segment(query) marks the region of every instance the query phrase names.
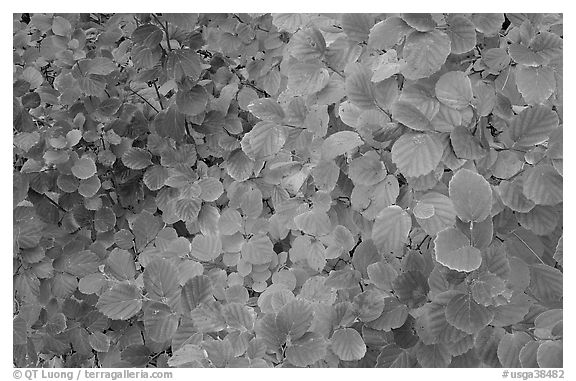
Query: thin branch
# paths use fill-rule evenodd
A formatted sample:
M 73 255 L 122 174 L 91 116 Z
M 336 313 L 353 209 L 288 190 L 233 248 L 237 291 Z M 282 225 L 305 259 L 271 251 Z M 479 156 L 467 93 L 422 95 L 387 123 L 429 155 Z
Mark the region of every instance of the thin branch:
M 153 82 L 153 83 L 158 99 L 161 109 L 164 110 L 164 107 L 161 98 L 161 96 L 158 89 L 156 81 Z
M 51 204 L 57 207 L 57 208 L 65 213 L 68 213 L 68 211 L 62 207 L 48 196 L 46 194 L 42 194 L 44 198 L 48 200 Z
M 324 63 L 328 69 L 332 70 L 334 73 L 338 74 L 341 78 L 345 79 L 345 76 L 343 74 L 336 70 L 332 67 L 326 62 L 324 62 Z
M 132 88 L 128 87 L 129 90 L 135 95 L 139 97 L 145 102 L 155 111 L 158 113 L 160 112 L 148 101 L 148 100 L 138 93 L 133 90 Z
M 172 50 L 170 42 L 169 34 L 168 29 L 168 22 L 165 23 L 167 24 L 164 24 L 160 21 L 156 15 L 152 13 L 151 15 L 161 27 L 163 30 L 166 36 L 168 50 L 170 51 Z

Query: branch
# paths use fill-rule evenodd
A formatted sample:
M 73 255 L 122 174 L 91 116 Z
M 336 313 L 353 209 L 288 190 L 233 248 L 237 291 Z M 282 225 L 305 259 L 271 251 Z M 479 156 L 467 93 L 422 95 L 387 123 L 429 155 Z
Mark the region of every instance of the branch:
M 146 103 L 155 111 L 158 113 L 160 112 L 148 101 L 148 100 L 128 86 L 127 88 L 135 95 L 139 97 Z
M 164 107 L 161 98 L 161 96 L 158 89 L 156 81 L 153 82 L 153 83 L 158 99 L 161 109 L 164 110 Z
M 172 51 L 169 35 L 168 28 L 168 22 L 165 23 L 167 24 L 164 24 L 160 21 L 156 15 L 152 13 L 152 17 L 155 19 L 157 23 L 159 23 L 164 32 L 166 36 L 168 50 L 171 51 Z

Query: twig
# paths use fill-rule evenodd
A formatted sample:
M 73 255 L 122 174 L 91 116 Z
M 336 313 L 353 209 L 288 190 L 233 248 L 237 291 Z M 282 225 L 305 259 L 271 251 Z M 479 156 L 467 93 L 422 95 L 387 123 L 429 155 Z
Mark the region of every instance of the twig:
M 145 102 L 155 111 L 158 113 L 160 112 L 148 101 L 148 100 L 138 93 L 133 90 L 132 88 L 128 87 L 129 90 L 135 95 L 139 97 Z
M 166 36 L 168 50 L 170 51 L 172 50 L 170 42 L 169 34 L 168 29 L 168 22 L 165 23 L 167 24 L 164 24 L 160 21 L 156 15 L 152 13 L 152 17 L 156 20 L 157 23 L 159 23 L 164 32 Z
M 53 200 L 48 196 L 46 194 L 42 194 L 44 198 L 48 200 L 51 204 L 57 207 L 57 208 L 65 213 L 68 213 L 68 211 L 66 210 Z
M 161 96 L 158 89 L 156 81 L 153 82 L 153 83 L 158 99 L 161 109 L 164 110 L 164 107 L 161 98 Z

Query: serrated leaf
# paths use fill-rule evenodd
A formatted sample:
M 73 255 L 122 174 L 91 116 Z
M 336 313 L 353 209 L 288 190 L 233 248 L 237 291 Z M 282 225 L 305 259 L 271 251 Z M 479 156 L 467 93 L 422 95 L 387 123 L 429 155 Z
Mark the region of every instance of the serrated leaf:
M 447 33 L 451 41 L 451 53 L 456 54 L 460 54 L 465 53 L 473 49 L 476 45 L 476 30 L 474 23 L 464 16 L 458 15 L 451 15 L 447 21 L 448 26 Z
M 475 25 L 476 29 L 487 36 L 493 36 L 497 34 L 500 30 L 505 20 L 504 14 L 500 13 L 476 13 L 471 15 L 471 19 Z
M 392 105 L 390 110 L 394 119 L 398 121 L 408 127 L 414 130 L 419 131 L 425 131 L 432 130 L 433 127 L 430 121 L 417 107 L 410 103 L 403 101 L 398 101 Z
M 516 83 L 521 94 L 528 104 L 532 105 L 544 103 L 556 90 L 556 79 L 552 68 L 546 67 L 536 67 L 520 66 L 516 73 Z
M 90 178 L 96 174 L 97 170 L 96 166 L 92 158 L 86 156 L 77 160 L 74 164 L 71 169 L 73 175 L 79 179 L 84 180 Z
M 475 334 L 488 325 L 492 320 L 494 316 L 494 313 L 485 307 L 475 302 L 471 295 L 467 294 L 460 294 L 452 298 L 445 308 L 446 320 L 453 326 L 461 330 L 470 334 Z
M 397 165 L 399 170 L 406 176 L 415 177 L 425 175 L 434 170 L 439 163 L 442 157 L 443 149 L 441 145 L 432 136 L 425 134 L 411 134 L 410 133 L 401 136 L 394 144 L 391 151 L 392 155 L 392 161 Z
M 324 337 L 317 333 L 313 332 L 307 332 L 299 338 L 291 341 L 291 345 L 286 348 L 286 359 L 295 365 L 303 367 L 311 365 L 320 360 L 326 355 L 327 347 L 327 342 Z
M 426 345 L 421 343 L 418 347 L 416 351 L 416 356 L 421 366 L 428 368 L 445 368 L 451 363 L 452 357 L 449 352 L 447 346 L 444 344 L 436 344 Z
M 308 302 L 300 300 L 293 300 L 282 307 L 276 317 L 276 325 L 281 333 L 289 336 L 293 339 L 301 338 L 311 325 L 313 317 L 313 311 L 312 306 Z
M 480 222 L 484 220 L 489 216 L 492 205 L 492 190 L 489 183 L 480 175 L 473 171 L 466 169 L 460 169 L 454 175 L 450 181 L 449 186 L 449 193 L 458 217 L 465 222 Z
M 105 334 L 101 332 L 92 332 L 88 338 L 90 346 L 96 351 L 99 352 L 108 352 L 110 347 L 110 338 Z
M 373 225 L 371 238 L 378 251 L 382 253 L 388 253 L 395 252 L 401 248 L 407 241 L 408 235 L 412 226 L 411 218 L 403 209 L 396 205 L 392 205 L 382 210 L 378 215 Z
M 178 328 L 179 316 L 171 310 L 169 306 L 163 303 L 157 302 L 152 302 L 144 308 L 144 326 L 147 333 L 151 339 L 157 342 L 162 343 L 170 340 Z
M 413 210 L 417 221 L 427 234 L 434 236 L 444 229 L 454 226 L 456 219 L 456 213 L 452 201 L 444 195 L 436 192 L 429 192 L 422 196 L 416 205 L 416 209 L 419 206 L 423 208 L 426 207 L 430 212 L 426 215 L 417 215 L 417 209 Z
M 165 303 L 172 307 L 179 301 L 180 291 L 178 280 L 178 272 L 175 266 L 167 260 L 163 259 L 156 259 L 147 265 L 143 275 L 144 286 L 150 299 Z
M 253 115 L 260 119 L 274 122 L 278 123 L 282 121 L 285 116 L 284 111 L 281 105 L 277 102 L 269 98 L 259 98 L 250 103 L 247 108 Z
M 192 239 L 191 250 L 191 255 L 195 258 L 201 261 L 211 261 L 217 258 L 221 254 L 222 250 L 222 245 L 220 237 L 217 235 L 208 235 L 198 234 Z
M 375 24 L 370 30 L 368 44 L 371 48 L 383 50 L 387 51 L 395 45 L 399 43 L 403 37 L 413 30 L 402 18 L 396 16 L 392 16 L 386 18 L 386 19 Z
M 527 333 L 519 331 L 515 331 L 517 332 L 504 334 L 498 346 L 497 355 L 503 367 L 512 368 L 517 368 L 521 367 L 519 356 L 521 349 L 529 342 L 533 340 Z
M 563 368 L 563 346 L 562 341 L 545 341 L 538 347 L 537 354 L 537 361 L 538 365 L 542 368 Z
M 363 340 L 361 335 L 355 330 L 351 328 L 342 328 L 344 329 L 339 329 L 334 332 L 330 340 L 332 350 L 341 360 L 346 361 L 360 360 L 366 353 L 366 345 Z
M 563 197 L 563 177 L 550 165 L 539 165 L 527 169 L 524 175 L 523 192 L 526 197 L 538 205 L 554 205 L 562 201 Z
M 246 242 L 243 244 L 241 253 L 242 257 L 245 261 L 254 265 L 258 265 L 268 263 L 272 260 L 273 250 L 273 245 L 269 238 L 265 235 L 261 234 L 257 234 L 252 237 Z
M 436 260 L 440 263 L 449 268 L 458 271 L 470 272 L 480 267 L 482 260 L 482 256 L 480 250 L 471 246 L 470 240 L 461 232 L 455 228 L 448 228 L 438 233 L 434 241 L 435 245 Z
M 473 97 L 473 93 L 470 80 L 464 72 L 458 71 L 451 71 L 442 75 L 436 83 L 435 88 L 435 93 L 438 99 L 444 104 L 449 107 L 459 110 L 463 109 L 469 105 Z
M 198 85 L 189 90 L 179 90 L 176 95 L 176 104 L 180 112 L 187 115 L 193 116 L 198 115 L 205 111 L 208 103 L 208 94 L 205 88 Z
M 415 80 L 427 77 L 437 72 L 445 62 L 451 50 L 451 45 L 450 38 L 445 34 L 437 30 L 432 30 L 428 32 L 412 32 L 406 39 L 403 51 L 403 57 L 407 64 L 404 68 L 402 72 L 408 79 Z
M 251 131 L 244 135 L 244 137 L 241 142 L 242 149 L 247 156 L 253 159 L 266 159 L 276 154 L 283 146 L 287 137 L 285 128 L 271 121 L 263 121 L 256 124 Z
M 393 282 L 398 275 L 398 273 L 394 267 L 388 263 L 382 261 L 374 263 L 367 266 L 367 271 L 370 281 L 374 283 L 377 287 L 384 291 L 388 291 L 392 290 L 392 286 Z
M 174 49 L 168 53 L 166 64 L 166 70 L 169 77 L 179 81 L 185 76 L 190 77 L 193 81 L 198 79 L 202 69 L 202 62 L 200 56 L 193 49 Z
M 351 131 L 341 131 L 333 134 L 324 140 L 321 147 L 322 157 L 325 160 L 331 160 L 352 150 L 357 147 L 361 146 L 363 142 L 359 135 L 355 132 Z
M 96 305 L 99 311 L 111 319 L 120 320 L 126 320 L 137 314 L 142 309 L 142 297 L 137 287 L 128 283 L 119 283 L 101 295 Z
M 553 131 L 557 128 L 559 123 L 557 114 L 548 107 L 539 105 L 532 107 L 526 108 L 515 117 L 510 124 L 510 136 L 515 143 L 520 146 L 528 147 L 545 142 Z
M 143 169 L 153 164 L 151 160 L 152 156 L 149 151 L 139 148 L 134 147 L 130 147 L 122 156 L 122 161 L 125 166 L 131 169 Z
M 189 279 L 183 286 L 181 292 L 181 304 L 185 311 L 191 311 L 201 304 L 213 300 L 213 292 L 212 283 L 209 277 L 204 275 L 198 275 Z
M 165 182 L 170 176 L 168 169 L 162 166 L 158 165 L 153 166 L 148 168 L 144 174 L 143 179 L 144 184 L 152 191 L 158 190 L 164 186 Z

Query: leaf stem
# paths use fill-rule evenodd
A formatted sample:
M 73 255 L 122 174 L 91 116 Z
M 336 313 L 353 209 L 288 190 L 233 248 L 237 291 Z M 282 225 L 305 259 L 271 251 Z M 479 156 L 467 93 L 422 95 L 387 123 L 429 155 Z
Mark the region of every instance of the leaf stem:
M 169 51 L 172 51 L 172 47 L 171 47 L 169 34 L 168 29 L 168 24 L 167 20 L 165 24 L 162 23 L 154 13 L 151 13 L 152 17 L 156 20 L 157 23 L 159 23 L 164 32 L 166 37 L 167 45 Z
M 131 88 L 128 85 L 128 89 L 135 95 L 139 97 L 146 103 L 157 113 L 159 113 L 159 111 L 145 98 L 140 94 L 136 92 Z
M 158 89 L 156 81 L 153 82 L 153 83 L 155 90 L 161 109 L 164 110 L 164 107 L 161 98 L 161 96 Z

